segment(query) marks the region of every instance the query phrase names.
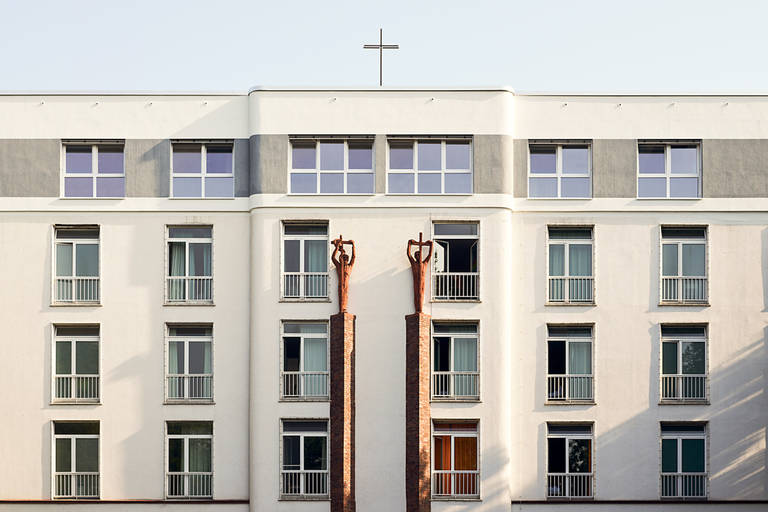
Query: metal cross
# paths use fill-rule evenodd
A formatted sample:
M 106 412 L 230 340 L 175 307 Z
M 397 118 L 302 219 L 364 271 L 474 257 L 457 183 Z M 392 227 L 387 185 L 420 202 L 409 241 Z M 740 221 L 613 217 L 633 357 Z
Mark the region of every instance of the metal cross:
M 399 45 L 387 45 L 383 44 L 383 31 L 380 27 L 380 40 L 379 44 L 365 44 L 364 49 L 379 49 L 380 71 L 380 81 L 379 85 L 382 86 L 383 84 L 383 49 L 399 49 Z

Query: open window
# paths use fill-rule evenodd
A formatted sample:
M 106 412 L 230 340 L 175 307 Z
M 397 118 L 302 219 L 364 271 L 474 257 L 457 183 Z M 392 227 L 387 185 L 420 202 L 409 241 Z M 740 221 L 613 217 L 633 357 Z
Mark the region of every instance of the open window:
M 479 240 L 478 223 L 445 223 L 433 223 L 433 237 L 434 241 L 432 262 L 433 276 L 433 284 L 432 288 L 433 300 L 458 301 L 479 300 L 478 244 Z
M 479 498 L 480 490 L 478 427 L 478 421 L 433 420 L 432 455 L 432 498 L 454 499 L 459 498 Z
M 593 498 L 593 429 L 592 424 L 564 424 L 548 423 L 547 428 L 547 496 L 551 498 Z
M 707 424 L 698 422 L 686 422 L 682 423 L 665 422 L 661 424 L 661 498 L 705 498 L 707 494 L 708 483 L 707 462 Z

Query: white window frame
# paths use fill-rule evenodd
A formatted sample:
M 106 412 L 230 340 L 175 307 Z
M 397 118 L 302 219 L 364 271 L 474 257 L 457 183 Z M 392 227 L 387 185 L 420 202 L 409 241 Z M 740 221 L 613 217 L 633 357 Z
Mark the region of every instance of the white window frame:
M 123 199 L 127 196 L 97 196 L 97 177 L 110 178 L 123 178 L 123 183 L 125 188 L 126 171 L 125 170 L 125 145 L 124 141 L 73 142 L 64 141 L 61 146 L 61 154 L 60 159 L 61 163 L 60 182 L 60 198 L 65 199 Z M 99 173 L 98 164 L 98 152 L 100 146 L 119 146 L 123 149 L 122 153 L 123 157 L 122 173 Z M 91 147 L 91 173 L 68 173 L 66 159 L 68 147 Z M 92 182 L 92 196 L 66 196 L 65 186 L 66 178 L 79 178 L 90 178 Z
M 50 421 L 51 437 L 51 499 L 56 500 L 80 499 L 99 500 L 101 495 L 101 467 L 102 457 L 101 428 L 100 421 L 69 421 L 54 420 Z M 58 497 L 56 494 L 56 458 L 57 454 L 56 449 L 56 439 L 69 439 L 71 444 L 70 474 L 76 474 L 76 438 L 88 439 L 97 439 L 98 443 L 98 471 L 96 472 L 99 492 L 98 496 L 90 496 L 81 498 L 77 496 L 64 496 Z M 93 423 L 99 425 L 99 434 L 55 434 L 55 428 L 56 423 Z
M 467 240 L 472 239 L 476 240 L 476 264 L 477 270 L 474 274 L 470 273 L 463 277 L 469 281 L 464 283 L 470 290 L 473 285 L 472 278 L 474 278 L 474 288 L 476 292 L 476 297 L 435 298 L 436 294 L 435 292 L 440 288 L 437 281 L 444 278 L 456 277 L 460 279 L 454 282 L 454 286 L 458 283 L 460 289 L 461 286 L 462 273 L 440 272 L 434 270 L 434 253 L 433 256 L 433 263 L 429 265 L 432 277 L 430 290 L 431 302 L 476 302 L 480 301 L 481 269 L 481 242 L 480 222 L 476 220 L 469 220 L 465 221 L 457 220 L 433 220 L 431 224 L 432 238 L 433 241 L 440 240 L 448 241 L 453 240 Z M 444 224 L 471 224 L 476 226 L 476 235 L 439 235 L 435 234 L 435 226 Z
M 666 199 L 681 200 L 696 200 L 702 198 L 702 147 L 700 141 L 644 141 L 642 140 L 637 142 L 636 153 L 636 189 L 637 199 L 650 200 Z M 671 148 L 674 146 L 696 146 L 697 156 L 697 173 L 671 173 Z M 665 173 L 640 173 L 640 148 L 641 146 L 663 146 L 665 158 Z M 674 197 L 670 196 L 670 178 L 697 178 L 697 197 Z M 664 178 L 666 186 L 666 196 L 640 196 L 640 178 Z
M 330 494 L 331 481 L 330 480 L 331 463 L 330 430 L 330 418 L 304 418 L 289 417 L 280 419 L 279 424 L 278 490 L 279 499 L 300 500 L 308 500 L 329 498 Z M 310 470 L 326 474 L 326 488 L 329 492 L 322 494 L 301 493 L 297 494 L 287 494 L 283 493 L 283 471 L 294 472 L 298 471 L 303 473 L 304 471 L 304 436 L 309 437 L 326 437 L 327 466 L 326 470 Z M 299 470 L 285 470 L 283 458 L 284 450 L 284 436 L 299 436 L 300 455 Z M 284 424 L 287 422 L 297 422 L 325 422 L 326 427 L 326 431 L 303 432 L 299 431 L 295 432 L 284 432 Z M 304 487 L 303 482 L 299 486 Z
M 53 342 L 52 347 L 51 373 L 52 377 L 51 382 L 51 403 L 64 404 L 101 403 L 101 375 L 102 363 L 101 359 L 102 355 L 101 330 L 99 325 L 87 324 L 51 324 Z M 74 380 L 80 376 L 76 371 L 76 345 L 77 341 L 94 342 L 98 343 L 98 355 L 97 360 L 98 370 L 98 374 L 82 374 L 91 378 L 95 378 L 97 398 L 78 398 L 74 396 L 77 385 Z M 72 373 L 68 375 L 60 374 L 56 373 L 57 349 L 57 342 L 70 342 L 71 366 Z M 92 327 L 98 329 L 99 334 L 94 336 L 68 336 L 56 334 L 59 327 Z M 57 398 L 56 394 L 57 385 L 56 381 L 59 376 L 64 377 L 68 377 L 72 379 L 70 386 L 72 396 L 69 398 Z
M 215 494 L 214 481 L 215 468 L 214 449 L 214 422 L 211 420 L 188 420 L 164 420 L 165 448 L 164 453 L 165 457 L 164 464 L 164 481 L 165 495 L 166 499 L 174 500 L 201 499 L 209 500 L 214 498 Z M 211 470 L 210 474 L 211 482 L 211 496 L 189 496 L 189 482 L 185 478 L 185 496 L 170 496 L 168 485 L 169 475 L 174 474 L 189 474 L 189 439 L 211 439 Z M 183 439 L 184 461 L 184 471 L 181 473 L 173 473 L 169 472 L 170 450 L 170 439 Z M 169 434 L 168 429 L 169 423 L 211 423 L 211 434 Z
M 548 498 L 578 498 L 587 499 L 594 498 L 595 456 L 595 445 L 594 424 L 589 422 L 590 434 L 568 433 L 550 433 L 548 423 L 547 428 L 547 436 L 545 461 L 549 462 L 549 439 L 565 439 L 565 473 L 550 473 L 548 466 L 546 470 L 547 478 L 546 494 Z M 586 473 L 571 472 L 570 469 L 568 444 L 569 440 L 590 440 L 590 471 Z M 550 496 L 550 478 L 555 475 L 563 475 L 564 482 L 568 480 L 571 474 L 585 477 L 588 481 L 589 495 L 571 495 L 571 483 L 569 480 L 566 484 L 567 491 L 565 496 L 558 495 Z M 581 428 L 586 425 L 580 423 Z M 567 424 L 557 424 L 562 426 Z
M 101 248 L 101 226 L 88 225 L 76 226 L 78 225 L 66 226 L 53 225 L 52 238 L 51 279 L 51 305 L 97 305 L 101 304 L 102 292 L 103 284 L 101 280 L 102 253 Z M 85 277 L 80 277 L 76 276 L 77 255 L 76 245 L 96 245 L 98 250 L 98 272 L 97 276 Z M 57 276 L 57 253 L 56 249 L 59 244 L 65 245 L 72 244 L 72 269 L 71 276 Z M 97 293 L 97 299 L 92 301 L 75 300 L 76 279 L 95 281 Z M 69 301 L 57 299 L 57 279 L 72 279 L 72 291 L 73 299 Z M 65 232 L 71 230 L 92 230 L 98 233 L 95 238 L 58 238 L 56 234 L 60 231 Z
M 546 367 L 547 376 L 546 399 L 547 403 L 564 404 L 595 403 L 595 379 L 594 375 L 595 367 L 595 329 L 593 325 L 569 325 L 551 324 L 546 327 L 565 327 L 584 328 L 588 327 L 591 331 L 590 337 L 566 336 L 560 336 L 547 334 L 546 357 Z M 590 343 L 590 366 L 593 371 L 589 374 L 571 374 L 570 349 L 569 347 L 571 342 L 576 343 Z M 549 374 L 549 341 L 565 341 L 565 351 L 566 373 L 563 375 Z M 570 389 L 572 385 L 571 379 L 589 379 L 589 385 L 592 395 L 588 398 L 573 398 Z M 563 378 L 567 389 L 564 399 L 551 398 L 549 380 L 551 378 Z
M 593 182 L 592 178 L 593 170 L 592 141 L 563 141 L 559 142 L 533 141 L 529 141 L 527 145 L 527 199 L 548 199 L 585 200 L 593 198 Z M 586 146 L 588 154 L 588 172 L 579 174 L 577 173 L 563 173 L 562 168 L 562 149 L 569 146 Z M 531 146 L 554 146 L 556 150 L 556 169 L 554 173 L 532 173 L 531 166 Z M 561 180 L 564 178 L 588 178 L 590 194 L 586 197 L 563 197 Z M 531 178 L 555 178 L 557 186 L 557 195 L 553 197 L 549 197 L 531 196 L 530 188 Z
M 709 347 L 709 331 L 708 326 L 702 325 L 696 325 L 694 326 L 704 328 L 704 336 L 668 336 L 660 335 L 659 365 L 660 381 L 660 401 L 664 403 L 691 403 L 700 404 L 709 400 L 709 359 L 708 355 Z M 681 349 L 681 344 L 686 342 L 691 343 L 704 343 L 704 374 L 682 374 L 682 368 L 683 352 Z M 673 374 L 667 374 L 663 373 L 663 351 L 664 343 L 675 343 L 677 346 L 677 373 Z M 684 386 L 682 382 L 686 377 L 691 378 L 697 377 L 703 379 L 703 397 L 699 398 L 691 398 L 683 397 L 681 391 Z M 677 386 L 676 390 L 681 392 L 681 397 L 664 398 L 664 381 L 665 377 L 670 378 L 674 378 Z M 678 324 L 661 324 L 660 330 L 665 326 L 674 327 Z
M 288 179 L 289 195 L 352 195 L 367 196 L 375 194 L 376 184 L 376 174 L 375 170 L 376 164 L 375 144 L 373 137 L 362 136 L 358 138 L 352 137 L 341 139 L 328 139 L 320 137 L 314 138 L 291 138 L 289 146 L 288 164 Z M 321 159 L 321 147 L 323 143 L 344 143 L 343 158 L 343 169 L 325 170 L 320 169 Z M 349 167 L 349 143 L 371 143 L 371 169 L 358 169 Z M 311 169 L 293 169 L 293 147 L 293 143 L 306 144 L 315 143 L 315 167 Z M 312 174 L 316 174 L 316 192 L 292 192 L 291 187 L 291 175 L 296 174 Z M 373 180 L 371 192 L 347 192 L 347 177 L 351 174 L 371 174 Z M 321 192 L 321 174 L 341 174 L 343 178 L 343 192 Z
M 164 387 L 165 395 L 165 403 L 176 403 L 193 404 L 197 403 L 208 404 L 215 402 L 215 356 L 213 330 L 213 325 L 195 324 L 186 324 L 170 323 L 165 325 L 164 353 L 165 383 Z M 211 370 L 210 374 L 189 374 L 189 342 L 200 342 L 209 343 L 211 356 Z M 184 342 L 184 373 L 172 374 L 169 371 L 170 342 Z M 191 398 L 189 391 L 190 387 L 189 380 L 189 376 L 204 377 L 208 377 L 210 380 L 211 397 L 207 397 Z M 176 327 L 189 327 L 211 329 L 211 336 L 172 336 L 170 333 L 171 329 Z M 184 377 L 184 388 L 185 396 L 180 398 L 169 397 L 169 380 L 174 377 Z
M 547 287 L 546 291 L 547 305 L 590 305 L 595 304 L 595 243 L 594 226 L 588 225 L 548 225 L 546 234 L 547 238 L 546 251 Z M 590 276 L 571 276 L 569 265 L 569 247 L 571 244 L 580 245 L 585 245 L 589 244 L 591 248 L 591 271 Z M 569 283 L 572 278 L 579 279 L 591 279 L 591 292 L 592 300 L 588 301 L 573 301 L 570 297 L 570 288 Z M 564 276 L 554 276 L 550 275 L 550 250 L 552 245 L 564 245 Z M 558 239 L 550 238 L 550 230 L 554 228 L 566 230 L 589 230 L 590 235 L 590 239 Z M 564 278 L 564 290 L 563 292 L 564 300 L 560 301 L 553 301 L 551 297 L 551 281 L 558 278 Z
M 234 141 L 224 140 L 220 142 L 212 141 L 204 142 L 188 141 L 172 141 L 171 146 L 170 173 L 170 199 L 199 199 L 220 200 L 233 199 L 235 195 L 234 168 L 236 160 Z M 210 176 L 216 178 L 232 178 L 232 196 L 210 197 L 206 197 L 207 172 L 207 146 L 230 146 L 232 157 L 232 168 L 229 173 L 210 173 Z M 201 155 L 201 169 L 200 173 L 176 173 L 173 167 L 174 163 L 174 146 L 201 146 L 200 157 Z M 201 178 L 201 197 L 176 197 L 174 189 L 174 178 Z
M 482 500 L 482 485 L 481 444 L 480 419 L 442 419 L 432 418 L 430 424 L 431 432 L 430 441 L 431 445 L 430 466 L 430 473 L 432 477 L 432 486 L 430 490 L 430 496 L 433 501 L 452 501 L 465 499 L 478 500 Z M 453 494 L 447 495 L 435 494 L 435 471 L 458 471 L 466 473 L 473 473 L 477 475 L 477 494 Z M 475 438 L 476 442 L 477 460 L 476 464 L 477 470 L 455 470 L 455 437 Z M 435 470 L 435 436 L 451 436 L 451 470 Z M 439 430 L 435 428 L 435 423 L 460 423 L 475 424 L 475 431 L 443 430 Z M 454 491 L 455 481 L 452 480 L 451 484 Z
M 659 301 L 660 305 L 665 305 L 669 304 L 678 305 L 705 305 L 709 303 L 709 231 L 708 226 L 696 225 L 687 226 L 685 225 L 661 225 L 659 231 Z M 682 297 L 682 284 L 677 288 L 678 300 L 664 300 L 664 278 L 668 279 L 673 278 L 678 282 L 685 278 L 694 279 L 705 279 L 705 284 L 704 289 L 705 297 L 704 301 L 686 300 Z M 705 275 L 701 276 L 683 276 L 683 245 L 704 245 L 704 267 Z M 677 245 L 677 276 L 664 276 L 663 261 L 663 246 L 673 244 Z M 664 228 L 677 229 L 699 229 L 703 230 L 704 238 L 690 238 L 664 237 L 663 232 Z
M 305 271 L 304 250 L 304 240 L 323 240 L 330 246 L 330 226 L 329 222 L 316 221 L 304 221 L 282 220 L 281 225 L 280 252 L 280 293 L 281 301 L 294 302 L 328 302 L 330 299 L 330 292 L 329 288 L 330 282 L 330 276 L 331 254 L 328 248 L 326 250 L 326 271 L 324 272 L 326 280 L 326 294 L 323 296 L 306 296 L 306 289 L 300 284 L 302 292 L 299 296 L 286 296 L 285 289 L 286 274 L 285 267 L 285 240 L 296 240 L 300 241 L 299 252 L 299 275 L 303 276 L 308 273 L 313 274 L 315 273 Z M 326 227 L 326 235 L 294 235 L 285 233 L 285 227 L 289 225 L 318 225 Z
M 682 440 L 687 439 L 700 439 L 704 441 L 704 470 L 703 475 L 705 492 L 705 496 L 663 496 L 663 485 L 660 477 L 660 482 L 659 495 L 662 500 L 697 499 L 707 498 L 709 494 L 709 423 L 703 423 L 703 432 L 664 432 L 663 425 L 660 427 L 659 446 L 659 474 L 661 478 L 664 475 L 683 475 L 682 468 Z M 662 468 L 663 461 L 662 454 L 663 452 L 662 441 L 666 439 L 672 439 L 676 440 L 677 455 L 677 471 L 673 473 L 663 473 Z
M 431 377 L 430 381 L 431 395 L 431 400 L 438 402 L 444 401 L 463 402 L 478 402 L 481 398 L 481 359 L 479 325 L 479 321 L 443 321 L 437 320 L 432 322 L 431 328 L 430 357 L 430 367 Z M 454 379 L 455 375 L 454 364 L 454 337 L 465 338 L 473 337 L 475 341 L 477 368 L 476 372 L 460 372 L 463 373 L 476 373 L 477 385 L 477 396 L 463 395 L 458 396 L 454 394 Z M 448 373 L 450 394 L 446 395 L 435 395 L 437 375 L 434 366 L 434 349 L 436 337 L 445 337 L 450 338 L 449 363 L 449 369 Z M 467 333 L 435 333 L 435 324 L 440 325 L 453 324 L 474 325 L 476 329 L 475 334 Z
M 165 249 L 164 280 L 165 284 L 164 289 L 164 305 L 183 305 L 187 304 L 198 305 L 210 305 L 214 304 L 215 295 L 214 278 L 214 226 L 211 224 L 169 224 L 165 226 Z M 190 269 L 189 262 L 190 252 L 189 247 L 190 243 L 207 243 L 211 245 L 211 276 L 189 276 Z M 170 250 L 169 242 L 181 242 L 185 243 L 185 276 L 169 276 Z M 210 300 L 193 300 L 189 298 L 188 280 L 191 278 L 195 279 L 208 278 L 210 282 L 211 296 Z M 210 238 L 176 237 L 171 237 L 170 232 L 171 228 L 210 228 Z M 185 300 L 171 300 L 169 292 L 169 284 L 172 279 L 180 280 L 183 278 L 185 285 Z
M 327 321 L 321 320 L 314 321 L 310 320 L 282 320 L 280 326 L 279 354 L 280 358 L 279 364 L 280 372 L 279 395 L 279 400 L 284 401 L 328 401 L 330 398 L 330 329 Z M 304 392 L 304 384 L 297 384 L 302 391 L 298 396 L 292 395 L 286 396 L 285 391 L 286 372 L 284 369 L 284 341 L 285 337 L 296 337 L 300 338 L 300 357 L 299 362 L 300 370 L 297 372 L 290 372 L 290 374 L 298 373 L 300 383 L 301 381 L 301 376 L 307 372 L 303 369 L 304 365 L 304 351 L 305 339 L 312 339 L 321 337 L 321 333 L 286 333 L 285 328 L 286 324 L 304 324 L 323 325 L 325 329 L 326 351 L 326 395 L 306 395 Z
M 400 138 L 391 137 L 387 139 L 386 164 L 386 195 L 434 195 L 466 196 L 474 194 L 474 158 L 473 137 L 467 137 L 426 138 L 414 137 Z M 418 170 L 418 147 L 421 142 L 428 143 L 441 142 L 441 170 Z M 468 144 L 470 169 L 455 169 L 447 168 L 446 147 L 447 142 L 463 142 Z M 404 144 L 411 141 L 413 149 L 413 160 L 411 169 L 390 169 L 390 146 L 392 142 Z M 445 192 L 445 174 L 470 174 L 470 190 L 466 192 Z M 393 192 L 389 190 L 389 174 L 412 174 L 414 178 L 414 187 L 412 192 Z M 418 180 L 419 174 L 439 174 L 441 178 L 440 192 L 418 192 Z

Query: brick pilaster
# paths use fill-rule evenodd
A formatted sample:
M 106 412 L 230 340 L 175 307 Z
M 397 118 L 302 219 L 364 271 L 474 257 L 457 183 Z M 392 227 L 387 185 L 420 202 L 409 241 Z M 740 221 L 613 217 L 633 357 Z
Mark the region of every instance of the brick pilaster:
M 430 512 L 431 479 L 430 470 L 431 446 L 430 437 L 431 433 L 430 422 L 430 324 L 431 316 L 424 313 L 414 313 L 405 317 L 406 327 L 406 450 L 405 458 L 406 494 L 406 512 Z
M 355 496 L 355 328 L 355 316 L 344 311 L 331 316 L 330 323 L 330 484 L 331 512 L 356 512 Z

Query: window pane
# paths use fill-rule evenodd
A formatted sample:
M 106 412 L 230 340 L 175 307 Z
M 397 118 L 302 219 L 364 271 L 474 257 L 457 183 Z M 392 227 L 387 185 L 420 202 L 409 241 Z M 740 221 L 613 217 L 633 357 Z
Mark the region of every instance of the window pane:
M 706 336 L 706 326 L 686 325 L 662 325 L 661 328 L 662 337 L 702 337 Z
M 445 183 L 445 193 L 462 193 L 467 194 L 472 192 L 472 173 L 447 173 L 444 175 Z
M 300 436 L 287 436 L 283 436 L 283 470 L 300 470 Z
M 233 187 L 234 179 L 232 176 L 224 177 L 215 177 L 207 176 L 205 179 L 205 196 L 211 198 L 230 198 L 234 196 Z
M 682 348 L 682 374 L 692 374 L 701 375 L 705 373 L 705 343 L 701 342 L 681 342 Z
M 477 340 L 474 338 L 454 338 L 454 371 L 467 372 L 473 372 L 477 371 Z
M 285 333 L 292 333 L 315 334 L 327 334 L 327 324 L 323 323 L 285 323 L 283 328 Z
M 477 236 L 478 223 L 434 223 L 434 232 L 435 236 L 462 235 L 464 235 L 472 237 Z
M 437 173 L 418 173 L 418 193 L 441 193 L 441 174 Z
M 190 421 L 182 421 L 180 422 L 168 422 L 167 427 L 169 435 L 212 435 L 212 422 Z
M 67 341 L 58 341 L 56 344 L 56 374 L 63 375 L 71 374 L 71 342 Z
M 189 243 L 189 276 L 212 276 L 211 257 L 211 243 Z
M 93 193 L 93 182 L 91 177 L 84 178 L 77 177 L 79 178 L 65 177 L 65 197 L 92 197 Z
M 174 173 L 201 173 L 201 145 L 173 145 L 173 169 Z
M 322 142 L 319 144 L 320 148 L 320 169 L 325 170 L 340 170 L 344 169 L 344 142 Z
M 451 470 L 451 440 L 450 436 L 434 436 L 434 470 Z
M 591 327 L 585 326 L 571 326 L 551 325 L 547 326 L 549 337 L 581 337 L 592 338 L 592 331 Z
M 678 359 L 677 348 L 677 342 L 662 342 L 662 373 L 669 375 L 678 373 L 677 368 Z
M 641 145 L 638 148 L 638 155 L 639 173 L 665 173 L 665 146 Z
M 99 373 L 98 368 L 99 370 L 99 345 L 97 341 L 77 341 L 76 346 L 76 373 L 79 375 L 95 375 Z
M 456 470 L 477 470 L 477 437 L 454 437 L 454 459 L 455 463 L 454 468 Z
M 389 169 L 413 169 L 413 142 L 390 142 L 389 155 Z
M 678 244 L 662 244 L 662 276 L 678 276 Z
M 118 174 L 123 174 L 124 170 L 124 165 L 123 150 L 122 146 L 98 146 L 98 173 L 101 174 L 107 173 Z
M 316 158 L 315 154 L 316 148 L 314 142 L 304 143 L 294 142 L 292 145 L 292 169 L 315 169 L 316 165 Z
M 555 277 L 560 276 L 564 276 L 564 245 L 558 244 L 551 244 L 549 247 L 549 276 Z
M 189 471 L 194 472 L 211 472 L 211 444 L 212 440 L 209 438 L 193 438 L 189 440 Z
M 440 142 L 417 142 L 418 164 L 418 170 L 440 170 L 442 167 L 441 157 L 442 145 Z
M 98 276 L 99 274 L 98 245 L 96 244 L 76 244 L 76 251 L 75 276 L 90 277 Z
M 705 472 L 705 467 L 704 452 L 705 446 L 704 439 L 682 439 L 682 468 L 682 472 Z
M 569 345 L 569 374 L 588 375 L 592 373 L 591 364 L 591 343 L 587 342 L 571 342 Z
M 339 194 L 343 193 L 344 175 L 343 173 L 321 173 L 320 178 L 320 193 L 334 193 Z
M 205 336 L 212 336 L 212 326 L 199 326 L 182 324 L 180 325 L 173 325 L 169 326 L 169 335 L 172 336 L 196 337 Z
M 72 276 L 72 244 L 56 243 L 56 276 L 61 277 L 65 277 Z
M 548 450 L 548 472 L 553 473 L 565 473 L 566 467 L 565 468 L 566 454 L 565 452 L 566 438 L 547 438 Z
M 433 332 L 444 334 L 477 334 L 477 324 L 469 323 L 471 324 L 455 323 L 451 322 L 449 323 L 435 323 L 433 327 Z
M 701 244 L 682 244 L 682 260 L 683 271 L 682 275 L 687 276 L 706 276 L 705 261 L 705 245 Z
M 585 146 L 563 146 L 562 151 L 562 170 L 563 174 L 589 174 L 589 148 Z
M 185 343 L 178 341 L 180 342 L 169 342 L 169 359 L 168 374 L 185 374 L 185 363 L 184 365 L 185 357 Z
M 98 438 L 79 438 L 75 440 L 75 446 L 76 454 L 75 458 L 76 464 L 75 471 L 80 472 L 98 472 L 99 468 L 98 459 Z
M 211 373 L 211 342 L 189 342 L 189 366 L 188 370 L 190 374 L 207 374 Z
M 305 224 L 285 223 L 283 227 L 285 235 L 320 235 L 324 236 L 327 235 L 327 224 Z
M 206 173 L 233 173 L 233 167 L 232 146 L 206 146 Z
M 529 197 L 538 198 L 552 198 L 557 197 L 557 178 L 530 178 L 529 183 Z
M 304 272 L 327 272 L 328 268 L 327 255 L 327 250 L 328 242 L 325 240 L 304 240 Z
M 54 433 L 57 434 L 99 434 L 99 422 L 56 422 L 54 425 Z
M 300 240 L 284 240 L 284 272 L 300 272 Z
M 169 242 L 169 276 L 186 276 L 186 247 L 184 242 Z
M 530 146 L 530 171 L 532 174 L 545 173 L 549 173 L 554 174 L 556 171 L 556 146 Z
M 587 473 L 591 471 L 591 440 L 587 439 L 570 439 L 568 443 L 569 453 L 569 472 L 574 473 Z
M 433 359 L 434 357 L 433 368 L 434 371 L 450 371 L 450 338 L 444 337 L 433 337 Z
M 327 421 L 319 421 L 283 420 L 283 432 L 327 432 Z
M 638 178 L 638 197 L 645 198 L 661 198 L 666 197 L 666 178 Z
M 296 337 L 283 337 L 283 371 L 300 371 L 300 338 Z
M 188 226 L 184 227 L 169 227 L 169 237 L 174 238 L 211 238 L 212 234 L 211 227 L 199 227 Z
M 97 188 L 97 197 L 125 197 L 125 177 L 98 177 L 96 182 Z
M 702 227 L 662 227 L 661 230 L 662 238 L 674 238 L 679 239 L 683 238 L 692 239 L 706 239 L 706 228 Z
M 662 439 L 662 472 L 667 473 L 673 473 L 678 471 L 677 462 L 677 439 Z
M 548 340 L 548 374 L 553 375 L 562 375 L 566 374 L 566 356 L 565 352 L 566 342 L 562 340 Z
M 67 146 L 66 151 L 66 173 L 90 173 L 92 169 L 92 151 L 90 146 Z
M 683 198 L 695 198 L 699 197 L 698 188 L 698 178 L 670 178 L 670 197 Z
M 568 198 L 587 198 L 591 197 L 590 182 L 590 178 L 565 178 L 561 178 L 561 197 Z
M 197 198 L 202 197 L 202 183 L 201 178 L 175 178 L 173 180 L 173 197 L 186 197 Z
M 672 174 L 684 174 L 688 173 L 693 174 L 698 174 L 698 150 L 696 146 L 672 146 L 670 149 L 670 170 Z
M 374 193 L 374 173 L 351 173 L 347 175 L 347 193 L 371 194 Z
M 372 155 L 373 151 L 371 143 L 362 143 L 348 142 L 348 169 L 373 169 Z
M 304 341 L 304 371 L 327 371 L 327 340 L 324 338 L 306 338 Z
M 324 437 L 304 436 L 304 470 L 323 470 L 327 469 L 327 437 L 323 436 Z
M 168 453 L 168 472 L 184 472 L 184 439 L 172 438 L 168 440 L 169 455 Z
M 414 193 L 414 175 L 411 173 L 392 173 L 388 175 L 388 193 Z
M 317 174 L 313 173 L 291 173 L 291 193 L 311 193 L 313 194 L 317 192 Z
M 592 229 L 588 227 L 584 228 L 576 227 L 554 227 L 550 226 L 548 229 L 549 239 L 575 239 L 592 240 Z
M 569 244 L 569 276 L 592 276 L 592 246 L 584 244 Z
M 469 142 L 446 142 L 446 169 L 471 169 L 470 158 L 470 146 Z
M 58 438 L 55 440 L 56 452 L 55 472 L 68 472 L 72 471 L 71 456 L 71 438 Z

